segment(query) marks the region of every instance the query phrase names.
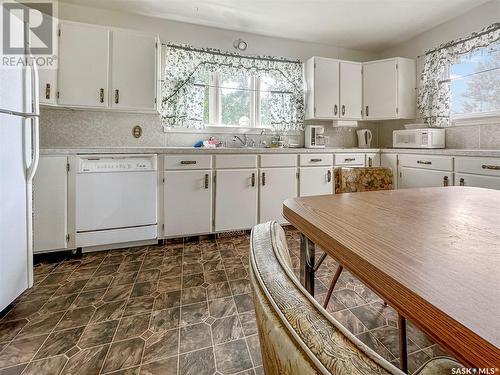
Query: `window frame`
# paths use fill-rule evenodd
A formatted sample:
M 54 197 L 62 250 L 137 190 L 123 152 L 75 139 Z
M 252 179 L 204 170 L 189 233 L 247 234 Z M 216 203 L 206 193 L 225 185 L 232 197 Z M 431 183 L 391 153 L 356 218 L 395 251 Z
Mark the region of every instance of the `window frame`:
M 221 95 L 222 91 L 221 82 L 221 74 L 218 72 L 210 72 L 209 75 L 208 105 L 209 111 L 209 123 L 205 124 L 206 128 L 211 129 L 271 129 L 271 126 L 262 126 L 261 122 L 260 103 L 261 98 L 260 93 L 260 77 L 252 75 L 250 77 L 250 88 L 251 92 L 250 101 L 250 119 L 248 127 L 240 126 L 236 124 L 232 125 L 224 125 L 221 123 L 222 109 L 222 100 Z
M 451 114 L 451 105 L 450 103 L 450 121 L 454 126 L 469 125 L 492 124 L 496 124 L 500 119 L 500 108 L 496 110 L 471 113 Z M 451 70 L 453 64 L 449 64 L 446 69 L 445 75 L 446 79 L 450 82 L 451 87 Z M 450 95 L 452 94 L 452 90 L 450 86 Z M 481 74 L 478 72 L 474 74 Z

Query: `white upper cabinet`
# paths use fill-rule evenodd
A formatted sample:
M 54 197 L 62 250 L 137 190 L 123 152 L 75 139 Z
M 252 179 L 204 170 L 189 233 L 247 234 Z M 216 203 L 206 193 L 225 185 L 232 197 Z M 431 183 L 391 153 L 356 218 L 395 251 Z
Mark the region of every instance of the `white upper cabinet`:
M 403 58 L 392 58 L 388 59 L 368 62 L 363 64 L 363 118 L 366 120 L 376 120 L 406 118 L 416 118 L 416 64 L 415 60 Z
M 58 81 L 57 79 L 59 99 L 48 98 L 47 83 L 51 87 L 56 85 L 55 79 L 48 74 L 42 75 L 40 92 L 43 104 L 52 104 L 80 108 L 101 108 L 145 112 L 154 112 L 157 108 L 158 46 L 158 35 L 72 22 L 60 22 Z
M 107 100 L 108 90 L 109 52 L 109 30 L 103 27 L 84 24 L 62 22 L 60 26 L 59 55 L 59 74 L 58 87 L 59 95 L 58 104 L 68 106 L 97 107 L 105 107 L 109 104 Z
M 111 77 L 111 106 L 117 108 L 122 108 L 144 110 L 154 110 L 156 106 L 156 99 L 157 39 L 154 35 L 148 34 L 141 34 L 130 31 L 117 30 L 112 32 Z
M 57 69 L 39 69 L 39 98 L 40 104 L 53 105 L 57 103 Z
M 313 57 L 306 62 L 306 68 L 307 88 L 306 92 L 307 104 L 306 103 L 307 110 L 306 117 L 309 119 L 330 119 L 339 117 L 339 61 L 331 59 L 319 57 Z
M 340 61 L 340 118 L 345 119 L 361 119 L 362 101 L 362 63 Z
M 313 57 L 306 62 L 305 66 L 307 87 L 306 94 L 306 119 L 361 119 L 362 86 L 361 63 L 351 62 L 319 57 Z

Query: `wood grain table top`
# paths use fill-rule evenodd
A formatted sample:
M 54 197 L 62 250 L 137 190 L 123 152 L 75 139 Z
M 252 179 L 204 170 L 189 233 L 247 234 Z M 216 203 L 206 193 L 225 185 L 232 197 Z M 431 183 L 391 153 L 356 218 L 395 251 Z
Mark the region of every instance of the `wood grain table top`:
M 466 187 L 446 187 L 367 192 L 297 198 L 284 201 L 283 212 L 286 219 L 300 231 L 364 282 L 391 306 L 414 323 L 466 365 L 478 367 L 500 367 L 500 191 Z

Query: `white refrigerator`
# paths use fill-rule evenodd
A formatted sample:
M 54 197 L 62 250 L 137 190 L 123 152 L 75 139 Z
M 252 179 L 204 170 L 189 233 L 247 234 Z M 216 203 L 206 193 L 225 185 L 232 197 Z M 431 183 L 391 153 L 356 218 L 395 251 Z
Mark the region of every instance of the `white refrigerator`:
M 24 291 L 33 285 L 33 247 L 32 224 L 32 181 L 37 167 L 39 156 L 39 111 L 38 88 L 38 74 L 35 65 L 25 67 L 13 68 L 0 67 L 0 311 L 2 311 Z

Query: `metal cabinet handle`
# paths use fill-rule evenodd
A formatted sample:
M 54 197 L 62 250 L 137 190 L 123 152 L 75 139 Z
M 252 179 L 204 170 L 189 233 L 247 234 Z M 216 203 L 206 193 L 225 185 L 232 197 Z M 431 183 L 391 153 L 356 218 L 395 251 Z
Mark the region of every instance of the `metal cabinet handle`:
M 334 106 L 334 115 L 337 115 L 338 111 L 338 107 L 336 103 Z
M 353 158 L 345 158 L 344 161 L 347 162 L 355 161 L 357 159 Z
M 342 105 L 342 111 L 341 109 L 342 113 L 342 117 L 343 116 L 345 115 L 346 109 L 345 105 Z
M 101 103 L 104 103 L 104 88 L 100 88 L 99 93 L 99 99 Z
M 312 158 L 311 157 L 310 162 L 320 162 L 323 160 L 320 158 Z
M 368 166 L 371 167 L 373 166 L 373 160 L 370 156 L 368 159 Z
M 332 179 L 332 175 L 331 170 L 328 170 L 327 175 L 327 181 L 330 182 L 331 182 Z
M 432 162 L 430 161 L 421 160 L 417 160 L 417 163 L 420 164 L 428 165 L 432 165 Z
M 369 106 L 366 106 L 365 109 L 365 114 L 367 118 L 369 115 Z
M 50 99 L 51 93 L 51 87 L 50 83 L 48 83 L 46 84 L 45 93 L 45 97 L 46 99 Z
M 251 178 L 251 186 L 254 187 L 255 185 L 255 173 L 252 173 Z
M 179 162 L 181 163 L 180 164 L 186 165 L 190 165 L 198 163 L 194 160 L 183 160 Z
M 448 176 L 444 176 L 443 179 L 443 186 L 445 187 L 449 186 L 449 180 Z
M 460 186 L 465 186 L 465 182 L 464 178 L 460 178 L 459 182 Z
M 496 170 L 500 170 L 500 166 L 494 165 L 482 165 L 482 169 Z
M 265 186 L 266 184 L 266 175 L 264 171 L 262 174 L 262 186 Z
M 115 104 L 118 104 L 119 102 L 119 90 L 117 89 L 115 89 Z
M 207 189 L 209 188 L 209 174 L 205 174 L 204 181 L 204 188 Z

